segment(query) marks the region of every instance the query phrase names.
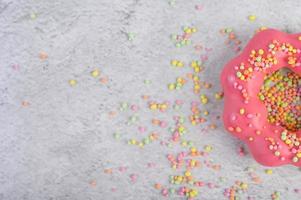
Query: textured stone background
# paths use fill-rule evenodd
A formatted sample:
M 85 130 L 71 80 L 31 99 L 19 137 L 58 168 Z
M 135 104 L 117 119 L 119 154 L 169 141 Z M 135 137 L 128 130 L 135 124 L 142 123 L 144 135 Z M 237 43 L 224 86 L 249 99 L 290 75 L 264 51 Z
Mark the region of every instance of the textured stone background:
M 199 98 L 192 93 L 191 84 L 185 85 L 181 91 L 169 92 L 165 85 L 174 81 L 176 77 L 192 71 L 188 68 L 176 70 L 171 68 L 169 63 L 171 59 L 177 58 L 187 63 L 194 59 L 198 59 L 203 52 L 196 53 L 191 46 L 176 49 L 170 39 L 170 33 L 181 33 L 181 26 L 195 26 L 199 31 L 191 38 L 195 45 L 198 41 L 208 48 L 212 48 L 205 66 L 205 70 L 201 79 L 213 83 L 213 88 L 205 92 L 211 97 L 220 89 L 218 77 L 223 65 L 235 55 L 234 51 L 224 44 L 226 38 L 220 35 L 219 29 L 232 26 L 244 46 L 259 26 L 271 27 L 291 32 L 301 31 L 301 1 L 270 0 L 266 1 L 242 0 L 221 1 L 217 0 L 176 0 L 173 6 L 166 0 L 11 0 L 0 0 L 0 200 L 79 200 L 164 199 L 158 190 L 153 188 L 153 183 L 160 183 L 165 186 L 172 187 L 168 182 L 168 175 L 176 174 L 170 167 L 165 155 L 171 152 L 175 153 L 188 148 L 177 145 L 169 148 L 156 142 L 142 148 L 125 144 L 128 139 L 141 137 L 137 130 L 138 125 L 147 126 L 149 131 L 156 129 L 148 122 L 151 118 L 156 117 L 172 123 L 173 109 L 164 114 L 149 111 L 140 96 L 146 94 L 156 101 L 181 99 L 185 101 L 184 107 L 176 113 L 187 117 L 190 113 L 188 103 Z M 194 127 L 186 123 L 189 132 L 184 139 L 193 141 L 195 146 L 201 149 L 209 143 L 214 148 L 209 158 L 221 165 L 221 170 L 217 172 L 205 167 L 193 171 L 194 175 L 205 182 L 212 182 L 219 188 L 210 189 L 206 186 L 199 189 L 199 199 L 211 200 L 227 199 L 223 195 L 224 189 L 230 187 L 237 180 L 247 182 L 249 186 L 248 192 L 238 195 L 243 199 L 250 197 L 257 199 L 271 199 L 271 194 L 275 191 L 281 191 L 281 199 L 301 199 L 300 194 L 295 193 L 293 189 L 300 189 L 301 173 L 296 167 L 288 166 L 274 168 L 272 176 L 264 173 L 265 167 L 258 165 L 249 154 L 241 158 L 237 153 L 237 148 L 242 144 L 224 131 L 221 122 L 217 121 L 218 129 L 204 132 L 200 126 Z M 141 109 L 138 113 L 140 121 L 135 125 L 127 125 L 127 119 L 132 112 L 118 112 L 114 118 L 109 117 L 108 112 L 117 110 L 121 101 L 139 105 Z M 96 68 L 101 69 L 101 75 L 109 78 L 108 84 L 101 84 L 98 79 L 91 77 L 90 72 Z M 207 107 L 213 116 L 221 113 L 222 103 L 216 101 L 212 101 Z M 252 167 L 262 180 L 262 184 L 254 184 L 246 171 L 246 167 Z M 164 129 L 159 129 L 163 141 L 170 134 Z M 79 81 L 75 87 L 70 87 L 68 82 L 71 78 Z M 254 13 L 258 19 L 251 23 L 246 17 Z M 138 175 L 137 181 L 133 184 L 128 177 L 132 174 Z M 114 139 L 113 134 L 118 130 L 122 137 L 118 140 Z M 47 53 L 48 59 L 39 59 L 40 52 Z M 133 41 L 128 40 L 128 33 L 135 33 Z M 103 169 L 114 169 L 112 174 L 105 174 Z M 128 169 L 122 173 L 117 170 L 121 165 Z M 202 10 L 196 10 L 194 5 L 204 5 Z M 154 167 L 148 168 L 146 163 L 156 163 Z M 219 177 L 225 177 L 225 182 L 219 182 Z M 170 199 L 182 199 L 174 194 Z M 151 84 L 144 84 L 144 80 L 151 80 Z M 27 101 L 30 105 L 21 105 Z

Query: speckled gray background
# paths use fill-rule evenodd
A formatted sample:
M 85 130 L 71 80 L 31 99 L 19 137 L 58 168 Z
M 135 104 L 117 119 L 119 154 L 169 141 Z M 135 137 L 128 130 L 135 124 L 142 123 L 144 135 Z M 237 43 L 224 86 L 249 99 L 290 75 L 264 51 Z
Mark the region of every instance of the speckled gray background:
M 170 39 L 170 33 L 180 33 L 182 26 L 194 26 L 199 30 L 192 38 L 195 45 L 198 41 L 211 50 L 201 79 L 213 83 L 213 88 L 205 92 L 210 96 L 220 90 L 218 78 L 222 66 L 235 55 L 234 51 L 224 44 L 226 38 L 220 35 L 219 30 L 231 26 L 244 45 L 259 26 L 271 27 L 291 32 L 301 31 L 301 1 L 270 0 L 266 1 L 256 0 L 175 0 L 173 6 L 166 0 L 0 0 L 0 199 L 7 200 L 132 200 L 164 199 L 158 190 L 153 188 L 153 183 L 160 183 L 168 187 L 172 187 L 168 182 L 168 176 L 174 174 L 165 156 L 170 152 L 176 153 L 186 148 L 178 146 L 168 148 L 155 142 L 142 149 L 125 143 L 131 137 L 140 138 L 136 127 L 141 124 L 147 126 L 150 132 L 154 128 L 149 121 L 153 116 L 171 122 L 175 111 L 171 110 L 164 114 L 149 111 L 140 96 L 146 94 L 158 101 L 180 99 L 185 100 L 185 106 L 177 113 L 185 116 L 189 116 L 189 103 L 199 98 L 192 93 L 191 86 L 187 85 L 181 91 L 169 92 L 166 87 L 167 84 L 174 81 L 176 77 L 192 71 L 188 68 L 174 70 L 169 66 L 170 59 L 181 59 L 186 63 L 194 59 L 198 59 L 201 53 L 195 53 L 192 46 L 176 49 Z M 255 163 L 250 154 L 240 158 L 236 149 L 242 144 L 224 131 L 221 122 L 217 121 L 218 129 L 205 132 L 201 132 L 202 127 L 193 127 L 188 123 L 189 134 L 185 135 L 185 140 L 192 140 L 196 146 L 201 148 L 209 143 L 214 149 L 209 158 L 223 167 L 218 172 L 205 168 L 193 171 L 194 175 L 205 182 L 215 183 L 219 188 L 210 189 L 206 187 L 199 188 L 199 200 L 214 200 L 227 199 L 223 195 L 224 189 L 230 187 L 237 180 L 248 182 L 249 188 L 246 193 L 238 195 L 243 199 L 250 197 L 257 199 L 271 199 L 271 194 L 275 191 L 281 191 L 281 199 L 300 199 L 301 195 L 293 191 L 300 188 L 301 174 L 297 168 L 290 166 L 275 168 L 271 176 L 264 173 L 265 168 Z M 108 112 L 117 110 L 120 102 L 127 102 L 137 104 L 142 108 L 138 113 L 140 119 L 137 125 L 127 125 L 127 119 L 131 112 L 118 112 L 116 117 L 110 119 Z M 91 77 L 90 72 L 96 68 L 101 69 L 101 75 L 109 78 L 108 84 L 101 84 L 98 79 Z M 262 184 L 254 184 L 246 171 L 246 167 L 252 167 L 262 180 Z M 214 101 L 206 107 L 213 113 L 221 114 L 222 104 Z M 46 52 L 49 57 L 43 61 L 39 58 L 39 52 Z M 68 82 L 71 78 L 79 81 L 75 87 L 70 87 Z M 246 17 L 254 13 L 258 19 L 251 23 Z M 136 183 L 130 182 L 130 173 L 138 176 Z M 114 139 L 113 134 L 116 130 L 122 135 L 119 140 Z M 122 173 L 117 170 L 121 166 L 127 166 L 127 171 Z M 128 40 L 128 33 L 135 33 L 133 41 Z M 104 169 L 113 169 L 113 174 L 105 174 Z M 196 10 L 194 5 L 204 5 L 202 10 Z M 148 168 L 146 163 L 156 163 L 154 167 Z M 182 199 L 174 194 L 168 199 Z M 22 106 L 22 101 L 28 102 L 29 106 Z M 160 129 L 162 135 L 169 133 L 165 130 Z M 152 84 L 144 84 L 144 80 L 150 80 Z M 223 177 L 226 181 L 220 182 L 219 177 Z

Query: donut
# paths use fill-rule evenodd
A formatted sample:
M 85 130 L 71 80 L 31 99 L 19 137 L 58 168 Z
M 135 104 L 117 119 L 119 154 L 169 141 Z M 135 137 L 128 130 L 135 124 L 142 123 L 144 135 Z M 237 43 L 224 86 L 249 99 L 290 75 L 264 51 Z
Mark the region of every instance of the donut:
M 225 129 L 233 135 L 246 143 L 252 155 L 257 162 L 265 166 L 278 166 L 288 164 L 301 167 L 301 64 L 301 34 L 290 34 L 273 29 L 267 29 L 256 33 L 239 55 L 228 62 L 224 67 L 221 74 L 221 83 L 224 94 L 224 99 L 223 120 Z

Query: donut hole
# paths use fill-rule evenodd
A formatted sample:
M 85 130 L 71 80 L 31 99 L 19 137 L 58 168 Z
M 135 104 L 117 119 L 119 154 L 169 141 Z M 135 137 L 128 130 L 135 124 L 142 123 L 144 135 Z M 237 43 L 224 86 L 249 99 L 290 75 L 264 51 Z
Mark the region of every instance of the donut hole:
M 268 122 L 272 124 L 279 125 L 290 131 L 296 132 L 301 129 L 301 77 L 297 74 L 287 68 L 282 68 L 269 75 L 265 76 L 263 85 L 261 86 L 260 91 L 258 95 L 259 99 L 264 103 L 267 109 L 268 114 L 267 118 Z

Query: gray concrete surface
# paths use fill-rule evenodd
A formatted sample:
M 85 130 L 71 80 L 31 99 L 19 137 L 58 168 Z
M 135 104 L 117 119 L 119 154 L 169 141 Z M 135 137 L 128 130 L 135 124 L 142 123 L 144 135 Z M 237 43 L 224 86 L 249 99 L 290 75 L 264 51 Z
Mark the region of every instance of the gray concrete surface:
M 199 98 L 192 93 L 190 82 L 182 90 L 171 92 L 167 90 L 167 84 L 174 81 L 176 77 L 192 71 L 187 67 L 180 69 L 172 69 L 169 64 L 171 59 L 181 59 L 186 63 L 203 55 L 205 51 L 195 52 L 192 45 L 176 49 L 170 39 L 171 33 L 181 33 L 182 26 L 194 26 L 199 30 L 192 38 L 193 44 L 200 42 L 203 46 L 213 49 L 209 53 L 201 79 L 213 83 L 213 88 L 204 92 L 211 96 L 220 89 L 218 77 L 223 65 L 236 54 L 223 42 L 227 39 L 218 32 L 221 28 L 232 27 L 244 46 L 258 27 L 263 26 L 271 27 L 290 32 L 299 32 L 301 28 L 301 1 L 267 0 L 229 0 L 225 1 L 213 0 L 77 0 L 0 0 L 0 200 L 116 200 L 185 199 L 175 195 L 165 198 L 153 186 L 156 182 L 168 187 L 177 187 L 168 183 L 168 176 L 177 173 L 170 166 L 166 158 L 167 153 L 176 153 L 189 148 L 176 145 L 168 148 L 157 141 L 141 149 L 126 142 L 130 138 L 143 138 L 137 130 L 137 126 L 146 126 L 149 131 L 158 129 L 160 133 L 160 140 L 166 141 L 170 133 L 165 129 L 160 129 L 151 125 L 150 118 L 164 119 L 172 125 L 172 116 L 178 113 L 186 117 L 190 114 L 189 107 L 190 102 Z M 217 121 L 217 129 L 203 132 L 202 128 L 207 125 L 192 127 L 189 122 L 184 123 L 189 131 L 183 139 L 193 141 L 194 145 L 200 149 L 209 144 L 214 147 L 209 159 L 221 165 L 221 170 L 216 172 L 205 167 L 193 171 L 194 175 L 206 183 L 211 182 L 218 186 L 212 190 L 205 186 L 199 189 L 199 196 L 195 199 L 210 200 L 227 199 L 223 194 L 225 188 L 229 188 L 238 180 L 248 183 L 249 188 L 245 193 L 239 194 L 240 199 L 271 199 L 271 194 L 275 191 L 281 192 L 280 199 L 300 199 L 301 195 L 293 191 L 300 188 L 301 174 L 297 168 L 289 166 L 275 168 L 272 175 L 265 174 L 265 167 L 258 165 L 249 154 L 240 158 L 236 150 L 242 144 L 223 130 L 221 122 Z M 181 99 L 185 102 L 183 108 L 178 111 L 170 109 L 165 113 L 149 111 L 145 101 L 140 98 L 144 94 L 157 101 Z M 140 120 L 131 126 L 127 124 L 131 111 L 118 112 L 120 101 L 139 105 L 141 109 L 136 113 Z M 223 103 L 212 100 L 206 108 L 215 116 L 221 113 Z M 97 68 L 101 71 L 100 77 L 108 76 L 108 84 L 101 84 L 97 78 L 91 77 L 90 72 Z M 263 180 L 260 184 L 253 183 L 247 171 L 248 166 Z M 257 15 L 257 21 L 251 22 L 246 17 L 251 14 Z M 71 79 L 77 80 L 77 84 L 73 88 L 67 83 Z M 43 60 L 38 57 L 41 52 L 45 52 L 49 57 Z M 113 135 L 117 130 L 121 135 L 119 140 L 114 139 Z M 130 177 L 134 173 L 137 177 L 136 183 L 132 183 Z M 116 117 L 108 117 L 110 111 L 117 111 Z M 128 33 L 134 33 L 134 40 L 128 40 Z M 112 174 L 103 173 L 105 169 L 113 169 Z M 195 5 L 203 5 L 203 10 L 196 10 Z M 116 170 L 122 166 L 128 168 L 123 172 Z M 147 163 L 154 163 L 155 166 L 147 167 Z M 150 80 L 151 84 L 145 84 L 144 80 Z M 225 179 L 221 183 L 220 176 Z

